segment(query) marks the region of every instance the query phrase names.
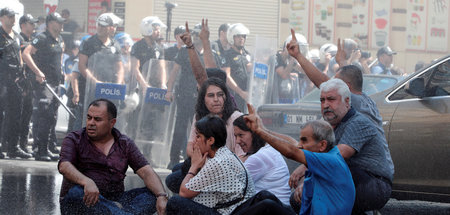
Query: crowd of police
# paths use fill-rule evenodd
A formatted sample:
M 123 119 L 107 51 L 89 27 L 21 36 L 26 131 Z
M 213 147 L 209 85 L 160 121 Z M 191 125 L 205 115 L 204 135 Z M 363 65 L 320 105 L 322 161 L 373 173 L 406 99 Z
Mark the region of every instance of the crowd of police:
M 97 17 L 97 34 L 82 37 L 80 41 L 74 36 L 81 29 L 76 23 L 69 19 L 70 13 L 67 9 L 62 11 L 63 16 L 55 12 L 48 15 L 42 24 L 30 14 L 26 14 L 19 18 L 20 33 L 14 31 L 16 12 L 9 8 L 3 8 L 0 12 L 1 25 L 0 30 L 0 102 L 0 137 L 3 152 L 10 158 L 30 158 L 34 156 L 36 160 L 47 161 L 58 160 L 58 150 L 55 130 L 58 108 L 60 103 L 51 90 L 60 95 L 66 93 L 68 100 L 67 105 L 76 117 L 69 117 L 68 132 L 82 128 L 84 105 L 94 99 L 94 91 L 89 83 L 98 83 L 107 82 L 127 85 L 127 101 L 119 105 L 125 113 L 124 106 L 132 107 L 127 117 L 127 122 L 120 122 L 128 135 L 135 138 L 137 132 L 143 133 L 145 139 L 154 140 L 162 110 L 160 105 L 147 105 L 146 116 L 139 115 L 136 107 L 139 99 L 143 99 L 146 87 L 154 87 L 168 90 L 164 97 L 168 101 L 173 101 L 177 104 L 175 128 L 172 139 L 169 168 L 178 163 L 182 159 L 184 147 L 187 140 L 187 131 L 194 114 L 197 91 L 197 84 L 190 65 L 188 49 L 195 48 L 199 55 L 203 55 L 203 47 L 199 35 L 202 24 L 197 24 L 191 31 L 194 47 L 186 47 L 179 36 L 186 31 L 185 26 L 179 26 L 174 29 L 175 45 L 162 44 L 161 31 L 167 27 L 158 17 L 150 16 L 143 19 L 140 25 L 142 38 L 135 43 L 128 33 L 115 31 L 122 20 L 112 13 L 106 11 Z M 249 81 L 252 70 L 252 55 L 244 46 L 250 31 L 246 26 L 240 23 L 231 24 L 223 23 L 218 30 L 218 40 L 211 43 L 217 67 L 222 69 L 227 74 L 227 84 L 238 108 L 244 112 L 249 95 Z M 314 88 L 300 66 L 288 53 L 285 46 L 292 38 L 287 38 L 282 49 L 272 56 L 271 61 L 275 72 L 270 103 L 293 103 Z M 370 53 L 361 51 L 357 42 L 351 39 L 345 39 L 343 43 L 348 64 L 358 65 L 364 73 L 385 74 L 396 74 L 391 68 L 393 51 L 387 46 L 377 52 L 377 59 L 373 62 Z M 334 57 L 337 50 L 336 45 L 328 43 L 315 50 L 309 50 L 308 42 L 304 36 L 297 34 L 297 38 L 301 51 L 317 68 L 331 77 L 338 67 Z M 169 67 L 159 65 L 161 72 L 149 79 L 145 72 L 158 65 L 149 65 L 151 59 L 175 63 Z M 150 120 L 137 131 L 133 125 L 140 116 Z M 28 146 L 28 138 L 31 133 L 33 138 L 32 151 Z M 5 158 L 4 154 L 0 152 L 0 158 Z M 69 29 L 64 33 L 63 26 Z

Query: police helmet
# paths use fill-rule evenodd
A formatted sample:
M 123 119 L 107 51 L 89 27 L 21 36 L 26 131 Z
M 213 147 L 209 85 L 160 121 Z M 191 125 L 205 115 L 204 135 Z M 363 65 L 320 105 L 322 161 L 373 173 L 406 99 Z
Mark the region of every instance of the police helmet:
M 301 54 L 308 58 L 309 58 L 309 45 L 307 41 L 306 36 L 305 38 L 302 34 L 296 33 L 295 32 L 295 36 L 299 45 L 299 47 Z M 287 43 L 289 43 L 292 39 L 292 35 L 291 35 L 287 37 L 284 43 L 284 48 L 286 47 Z
M 151 36 L 153 32 L 153 27 L 156 26 L 160 26 L 161 29 L 166 29 L 167 27 L 158 17 L 154 16 L 150 16 L 143 18 L 140 25 L 140 30 L 142 35 L 145 36 Z
M 132 46 L 134 43 L 130 35 L 124 32 L 119 32 L 121 33 L 116 34 L 114 38 L 119 44 L 121 48 L 122 48 L 126 45 Z
M 319 50 L 319 55 L 320 61 L 321 63 L 325 63 L 326 54 L 329 53 L 333 58 L 336 54 L 337 50 L 337 46 L 331 43 L 327 43 L 323 45 L 322 45 Z
M 197 23 L 191 31 L 192 34 L 196 34 L 199 35 L 199 32 L 200 34 L 202 28 L 202 24 L 200 23 L 198 23 L 198 25 Z
M 228 29 L 227 34 L 227 38 L 229 43 L 232 44 L 234 43 L 234 36 L 237 35 L 249 35 L 250 33 L 248 28 L 246 27 L 241 23 L 234 23 L 236 24 L 232 24 Z

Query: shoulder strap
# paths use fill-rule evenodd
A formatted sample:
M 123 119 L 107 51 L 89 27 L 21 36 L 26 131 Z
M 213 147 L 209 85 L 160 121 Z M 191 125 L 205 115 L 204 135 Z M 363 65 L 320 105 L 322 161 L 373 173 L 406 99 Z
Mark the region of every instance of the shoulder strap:
M 233 153 L 233 154 L 238 160 L 238 161 L 242 166 L 245 172 L 246 176 L 246 183 L 244 188 L 243 195 L 242 196 L 235 199 L 234 200 L 223 203 L 220 203 L 215 206 L 214 209 L 219 209 L 228 207 L 237 203 L 241 201 L 245 198 L 247 190 L 248 184 L 248 174 L 245 167 L 238 157 Z

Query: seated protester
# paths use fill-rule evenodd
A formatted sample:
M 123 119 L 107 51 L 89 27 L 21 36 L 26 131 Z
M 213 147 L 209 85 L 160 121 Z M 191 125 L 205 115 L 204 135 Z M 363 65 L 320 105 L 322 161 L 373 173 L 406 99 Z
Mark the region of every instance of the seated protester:
M 276 196 L 284 205 L 289 205 L 289 199 L 291 192 L 291 190 L 288 184 L 289 178 L 289 171 L 285 161 L 281 154 L 248 128 L 244 120 L 244 115 L 242 115 L 233 122 L 234 128 L 234 134 L 236 138 L 236 143 L 239 144 L 248 157 L 245 161 L 244 164 L 248 170 L 253 180 L 255 187 L 255 191 L 259 192 L 263 190 L 267 190 Z
M 244 117 L 247 124 L 253 131 L 282 154 L 287 157 L 308 166 L 308 170 L 305 174 L 301 203 L 300 214 L 351 214 L 353 205 L 355 198 L 355 188 L 350 170 L 336 145 L 333 129 L 330 124 L 322 120 L 314 121 L 310 121 L 304 124 L 300 133 L 300 141 L 297 147 L 293 145 L 297 142 L 291 137 L 270 131 L 263 126 L 262 121 L 255 112 L 254 107 L 248 104 L 249 115 Z
M 362 92 L 363 78 L 361 70 L 352 65 L 347 65 L 345 46 L 341 46 L 340 40 L 338 39 L 338 49 L 335 57 L 341 67 L 334 78 L 341 81 L 331 80 L 325 75 L 316 69 L 300 52 L 294 36 L 293 40 L 287 45 L 290 55 L 296 58 L 310 79 L 318 87 L 322 90 L 322 83 L 329 81 L 328 86 L 334 86 L 340 90 L 335 93 L 334 97 L 343 97 L 340 104 L 332 106 L 328 105 L 326 106 L 322 105 L 322 112 L 323 118 L 331 124 L 335 130 L 336 138 L 340 150 L 342 155 L 347 161 L 353 176 L 356 187 L 356 197 L 354 211 L 358 212 L 378 209 L 382 208 L 389 199 L 394 171 L 394 167 L 382 126 L 382 119 L 374 101 L 364 93 Z M 297 187 L 298 179 L 304 174 L 305 166 L 301 166 L 291 174 L 290 181 L 291 187 Z M 351 91 L 348 96 L 343 94 L 347 90 Z M 347 110 L 336 112 L 335 108 Z M 368 125 L 363 118 L 367 118 L 370 123 Z M 334 99 L 333 102 L 337 103 L 341 100 Z M 327 101 L 327 96 L 320 100 Z M 295 35 L 295 33 L 292 29 L 290 34 Z M 340 85 L 343 83 L 347 86 L 345 87 Z M 349 123 L 352 119 L 356 122 Z
M 181 183 L 179 196 L 172 197 L 167 204 L 167 214 L 230 214 L 240 205 L 254 195 L 254 188 L 253 181 L 250 176 L 245 167 L 237 156 L 225 146 L 227 138 L 227 130 L 225 122 L 218 116 L 214 115 L 208 115 L 198 120 L 195 124 L 195 138 L 192 144 L 189 144 L 191 155 L 191 165 L 188 172 Z
M 104 99 L 99 99 L 92 102 L 88 107 L 86 127 L 81 130 L 69 133 L 63 141 L 57 170 L 64 176 L 60 194 L 61 214 L 152 214 L 156 212 L 164 214 L 167 201 L 167 195 L 159 178 L 132 140 L 113 127 L 116 123 L 117 109 L 111 101 Z M 124 181 L 129 165 L 144 182 L 147 187 L 124 191 Z
M 192 145 L 195 139 L 195 122 L 208 114 L 215 114 L 221 117 L 226 122 L 227 136 L 225 145 L 234 153 L 242 159 L 245 154 L 239 145 L 235 143 L 233 124 L 233 121 L 243 113 L 238 111 L 232 102 L 228 89 L 223 80 L 214 77 L 206 80 L 200 89 L 198 99 L 197 97 L 196 111 L 193 124 L 192 123 L 190 135 L 188 141 L 188 145 L 186 150 L 188 157 L 191 157 L 192 151 Z M 173 193 L 178 193 L 180 185 L 190 166 L 190 159 L 186 159 L 183 163 L 177 165 L 172 169 L 172 173 L 166 179 L 166 185 Z

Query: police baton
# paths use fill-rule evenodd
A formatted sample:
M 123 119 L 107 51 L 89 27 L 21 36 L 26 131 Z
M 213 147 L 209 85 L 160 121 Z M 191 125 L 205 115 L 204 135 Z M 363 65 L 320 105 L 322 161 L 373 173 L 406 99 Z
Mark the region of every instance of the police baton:
M 374 64 L 378 62 L 378 58 L 376 59 L 371 63 L 369 63 L 371 64 L 367 66 L 370 68 L 374 65 Z
M 45 86 L 53 95 L 64 108 L 75 120 L 76 118 L 76 117 L 71 111 L 63 102 L 61 99 L 55 92 L 48 83 L 44 80 L 43 84 L 45 85 Z

